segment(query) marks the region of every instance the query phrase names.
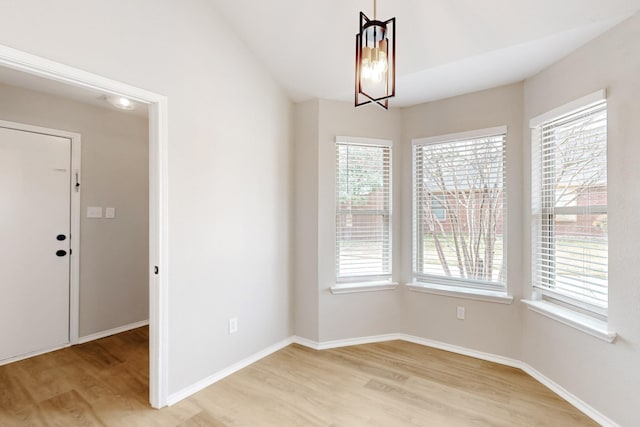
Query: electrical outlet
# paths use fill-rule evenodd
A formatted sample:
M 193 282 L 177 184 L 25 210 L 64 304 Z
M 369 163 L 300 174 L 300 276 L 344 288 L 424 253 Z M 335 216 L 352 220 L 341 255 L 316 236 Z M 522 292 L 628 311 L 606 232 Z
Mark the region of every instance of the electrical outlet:
M 463 306 L 458 306 L 457 309 L 457 319 L 462 320 L 466 319 L 465 318 L 465 307 Z
M 234 317 L 229 319 L 229 334 L 235 334 L 238 330 L 238 318 L 236 317 Z

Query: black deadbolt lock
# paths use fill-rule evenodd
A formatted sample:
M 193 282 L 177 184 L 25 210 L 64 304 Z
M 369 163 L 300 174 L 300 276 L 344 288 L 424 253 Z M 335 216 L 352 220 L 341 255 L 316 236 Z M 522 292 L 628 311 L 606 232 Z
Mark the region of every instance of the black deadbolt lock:
M 59 241 L 63 241 L 67 238 L 66 237 L 64 234 L 60 234 L 56 236 L 56 239 Z
M 58 257 L 62 257 L 66 255 L 68 253 L 64 250 L 58 250 L 56 253 L 56 254 Z

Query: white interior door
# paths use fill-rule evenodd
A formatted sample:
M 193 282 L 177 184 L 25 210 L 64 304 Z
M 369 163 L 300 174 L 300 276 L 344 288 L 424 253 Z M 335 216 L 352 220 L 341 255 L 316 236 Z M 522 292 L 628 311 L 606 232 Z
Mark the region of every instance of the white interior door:
M 70 251 L 70 221 L 71 139 L 5 128 L 0 128 L 0 360 L 12 358 L 48 350 L 65 345 L 69 342 Z

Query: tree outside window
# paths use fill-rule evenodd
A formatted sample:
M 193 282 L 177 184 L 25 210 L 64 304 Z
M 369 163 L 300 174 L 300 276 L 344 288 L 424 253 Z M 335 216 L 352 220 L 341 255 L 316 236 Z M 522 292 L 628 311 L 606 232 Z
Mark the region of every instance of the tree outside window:
M 441 280 L 449 284 L 496 288 L 504 288 L 505 278 L 504 230 L 505 192 L 504 179 L 505 134 L 485 137 L 414 145 L 414 267 L 417 281 Z

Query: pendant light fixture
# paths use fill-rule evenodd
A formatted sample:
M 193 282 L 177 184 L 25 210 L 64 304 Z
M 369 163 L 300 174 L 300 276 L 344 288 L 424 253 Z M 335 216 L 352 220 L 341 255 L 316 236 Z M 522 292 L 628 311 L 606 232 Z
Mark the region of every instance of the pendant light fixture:
M 359 31 L 356 35 L 356 62 L 355 85 L 355 103 L 356 107 L 374 102 L 385 109 L 388 109 L 388 99 L 395 96 L 395 37 L 396 17 L 392 18 L 386 21 L 377 20 L 376 0 L 374 0 L 373 17 L 371 21 L 362 11 L 360 14 Z

